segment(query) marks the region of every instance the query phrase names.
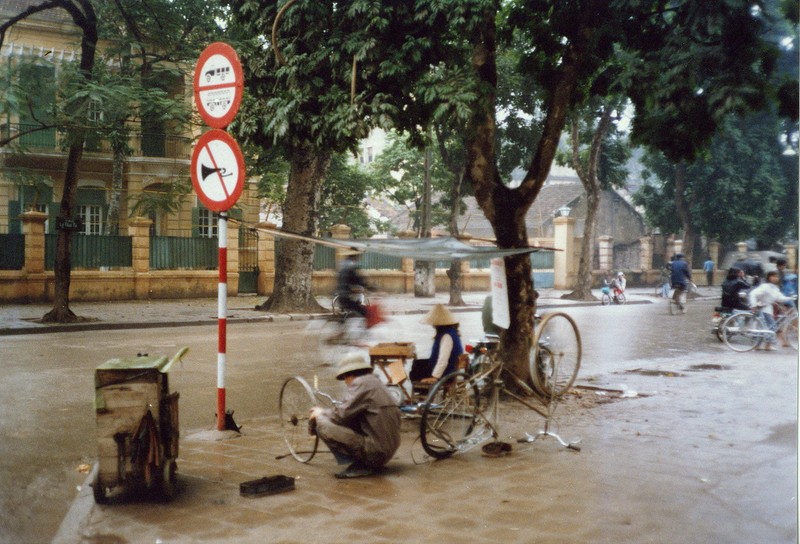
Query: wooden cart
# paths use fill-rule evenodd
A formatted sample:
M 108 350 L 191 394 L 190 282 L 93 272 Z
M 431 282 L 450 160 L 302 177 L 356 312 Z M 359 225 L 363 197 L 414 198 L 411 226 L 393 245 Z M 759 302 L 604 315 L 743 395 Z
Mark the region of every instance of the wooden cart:
M 391 392 L 399 391 L 397 400 L 399 405 L 416 403 L 406 387 L 409 377 L 405 366 L 407 361 L 413 361 L 416 354 L 415 345 L 409 342 L 388 342 L 376 344 L 369 349 L 371 364 L 379 369 L 386 379 Z
M 165 500 L 171 499 L 175 490 L 179 438 L 178 393 L 169 393 L 168 372 L 172 364 L 187 352 L 189 348 L 183 348 L 171 359 L 144 355 L 128 358 L 110 360 L 97 367 L 95 375 L 95 400 L 98 446 L 98 469 L 93 484 L 95 501 L 99 503 L 107 502 L 110 494 L 124 491 L 131 492 L 148 491 Z

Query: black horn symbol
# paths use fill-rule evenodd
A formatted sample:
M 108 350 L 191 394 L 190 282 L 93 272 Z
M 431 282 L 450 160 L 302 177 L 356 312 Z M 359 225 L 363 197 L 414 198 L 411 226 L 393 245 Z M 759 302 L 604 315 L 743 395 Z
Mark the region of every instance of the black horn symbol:
M 212 168 L 205 165 L 201 163 L 201 176 L 204 181 L 209 175 L 218 172 L 221 177 L 225 177 L 233 174 L 226 172 L 226 168 Z

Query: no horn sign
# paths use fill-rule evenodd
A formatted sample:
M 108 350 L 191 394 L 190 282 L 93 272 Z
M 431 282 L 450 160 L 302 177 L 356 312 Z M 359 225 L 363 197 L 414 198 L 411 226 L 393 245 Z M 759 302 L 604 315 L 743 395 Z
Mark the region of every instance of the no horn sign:
M 193 151 L 190 169 L 193 186 L 201 202 L 211 211 L 220 212 L 230 209 L 236 202 L 240 196 L 244 186 L 245 170 L 243 155 L 237 143 L 227 132 L 217 129 L 212 129 L 200 137 Z

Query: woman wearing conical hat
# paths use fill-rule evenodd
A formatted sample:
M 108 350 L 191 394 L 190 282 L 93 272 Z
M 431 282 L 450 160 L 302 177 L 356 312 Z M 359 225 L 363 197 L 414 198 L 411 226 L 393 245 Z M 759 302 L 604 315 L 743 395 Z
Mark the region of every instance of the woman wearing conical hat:
M 464 351 L 458 330 L 459 323 L 452 313 L 441 304 L 437 304 L 425 317 L 421 322 L 434 326 L 435 334 L 430 357 L 426 359 L 418 359 L 413 362 L 410 376 L 411 382 L 434 383 L 443 376 L 456 370 L 458 358 Z

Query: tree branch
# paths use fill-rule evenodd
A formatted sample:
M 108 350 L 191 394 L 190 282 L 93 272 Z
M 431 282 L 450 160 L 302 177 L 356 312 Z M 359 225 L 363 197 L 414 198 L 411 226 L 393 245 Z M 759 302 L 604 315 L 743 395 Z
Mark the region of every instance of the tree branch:
M 37 5 L 32 5 L 22 12 L 8 20 L 0 25 L 0 47 L 3 45 L 5 34 L 8 29 L 18 22 L 25 19 L 30 16 L 45 10 L 62 7 L 62 3 L 58 0 L 49 0 Z
M 272 28 L 272 44 L 276 61 L 279 66 L 285 65 L 285 60 L 281 53 L 277 44 L 277 37 L 280 21 L 284 14 L 297 0 L 290 0 L 277 12 Z
M 57 127 L 57 125 L 52 125 L 42 124 L 42 125 L 21 131 L 9 136 L 4 138 L 0 138 L 0 148 L 4 147 L 19 138 L 30 134 L 44 130 L 52 129 Z

